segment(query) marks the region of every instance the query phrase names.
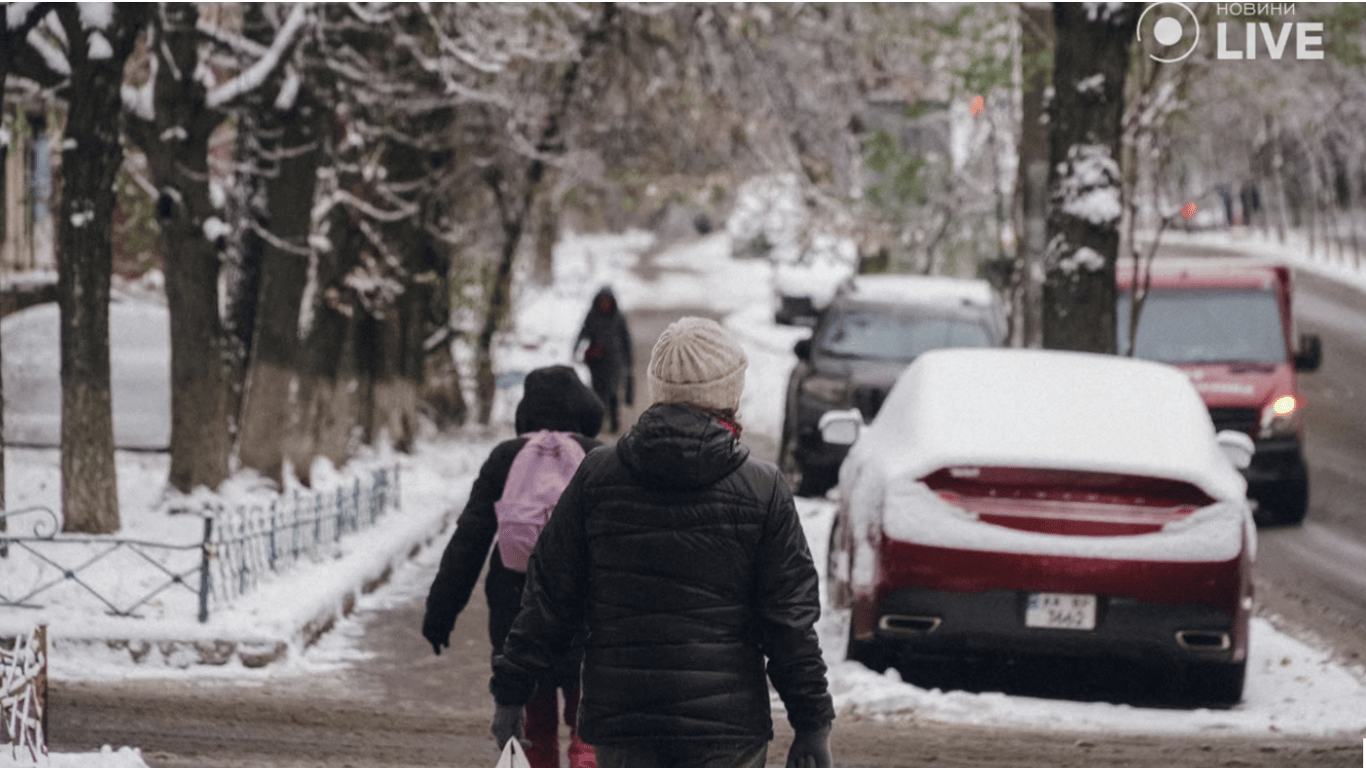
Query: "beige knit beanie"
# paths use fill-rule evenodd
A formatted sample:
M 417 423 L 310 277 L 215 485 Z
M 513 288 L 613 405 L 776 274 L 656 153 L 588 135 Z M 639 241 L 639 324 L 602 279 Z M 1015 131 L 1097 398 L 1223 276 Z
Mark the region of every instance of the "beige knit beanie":
M 745 352 L 726 330 L 715 321 L 698 317 L 684 317 L 673 323 L 662 332 L 653 348 L 647 371 L 647 378 L 653 403 L 687 403 L 714 410 L 738 409 L 747 363 Z

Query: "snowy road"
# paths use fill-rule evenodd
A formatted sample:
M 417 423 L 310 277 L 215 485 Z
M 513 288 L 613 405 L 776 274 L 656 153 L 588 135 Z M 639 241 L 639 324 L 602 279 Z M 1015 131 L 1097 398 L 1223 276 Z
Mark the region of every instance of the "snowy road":
M 426 589 L 440 553 L 436 547 L 396 574 L 392 583 L 362 601 L 354 618 L 343 623 L 310 651 L 310 668 L 295 675 L 272 676 L 256 684 L 170 678 L 103 682 L 53 682 L 50 709 L 52 749 L 59 752 L 90 752 L 104 745 L 138 745 L 149 768 L 244 768 L 260 766 L 315 768 L 440 765 L 449 768 L 488 768 L 498 757 L 487 730 L 489 721 L 487 617 L 479 591 L 455 626 L 451 648 L 436 657 L 418 632 Z M 843 711 L 832 736 L 838 764 L 844 768 L 933 765 L 945 768 L 1068 768 L 1122 766 L 1281 768 L 1355 765 L 1362 752 L 1357 739 L 1213 728 L 1203 732 L 1157 733 L 1107 732 L 1069 722 L 1067 710 L 1059 707 L 1050 727 L 996 726 L 975 715 L 951 716 L 948 722 L 905 716 L 885 719 Z M 782 766 L 791 733 L 780 716 L 768 764 Z M 977 704 L 984 712 L 1001 705 L 1006 697 L 985 696 Z M 1132 719 L 1142 723 L 1152 715 L 1133 710 Z

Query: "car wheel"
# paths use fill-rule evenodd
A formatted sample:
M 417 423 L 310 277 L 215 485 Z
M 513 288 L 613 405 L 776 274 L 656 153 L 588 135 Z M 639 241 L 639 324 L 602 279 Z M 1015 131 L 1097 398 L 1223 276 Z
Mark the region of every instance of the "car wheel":
M 1302 524 L 1306 516 L 1309 498 L 1307 480 L 1301 479 L 1286 482 L 1262 493 L 1258 501 L 1258 508 L 1255 517 L 1258 525 L 1279 525 L 1292 526 Z
M 1224 663 L 1214 662 L 1190 665 L 1186 671 L 1186 689 L 1190 698 L 1202 704 L 1218 707 L 1231 707 L 1242 701 L 1246 670 L 1246 661 L 1237 663 Z
M 806 481 L 805 474 L 795 454 L 795 437 L 789 436 L 784 438 L 780 447 L 778 461 L 779 470 L 784 476 L 794 494 L 800 496 L 810 496 Z
M 844 609 L 852 606 L 852 594 L 849 582 L 849 573 L 850 567 L 849 556 L 852 546 L 849 527 L 844 515 L 836 514 L 831 530 L 827 551 L 827 564 L 826 573 L 828 598 L 833 609 Z

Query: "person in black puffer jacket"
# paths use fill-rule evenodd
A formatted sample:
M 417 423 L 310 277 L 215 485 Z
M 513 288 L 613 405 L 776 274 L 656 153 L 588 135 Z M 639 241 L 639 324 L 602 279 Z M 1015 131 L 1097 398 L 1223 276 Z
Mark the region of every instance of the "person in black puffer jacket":
M 681 765 L 732 768 L 764 765 L 773 730 L 768 683 L 779 693 L 796 736 L 786 762 L 789 768 L 828 768 L 832 763 L 828 736 L 835 716 L 814 626 L 819 614 L 818 577 L 788 486 L 774 466 L 750 457 L 735 417 L 747 363 L 743 351 L 719 324 L 699 318 L 684 318 L 667 327 L 655 345 L 648 368 L 652 404 L 614 447 L 589 454 L 565 490 L 532 554 L 521 609 L 494 665 L 490 688 L 496 703 L 492 731 L 500 746 L 522 733 L 522 708 L 540 675 L 553 666 L 586 621 L 579 733 L 595 750 L 599 768 L 662 768 Z
M 519 436 L 496 445 L 482 466 L 448 544 L 427 597 L 422 633 L 438 655 L 448 643 L 457 616 L 466 606 L 487 558 L 488 570 L 484 587 L 489 610 L 489 637 L 495 657 L 500 652 L 520 605 L 527 574 L 507 568 L 494 544 L 498 527 L 494 504 L 501 496 L 514 459 L 527 441 L 526 435 L 543 429 L 570 432 L 586 453 L 603 444 L 596 439 L 603 419 L 603 409 L 597 397 L 569 366 L 552 366 L 531 371 L 525 379 L 523 395 L 515 411 L 515 427 Z M 564 696 L 564 716 L 571 729 L 568 753 L 571 768 L 593 768 L 592 748 L 583 743 L 573 729 L 577 714 L 581 647 L 569 648 L 535 677 L 535 695 L 528 706 L 528 735 L 535 743 L 526 751 L 533 768 L 554 768 L 559 765 L 557 688 Z

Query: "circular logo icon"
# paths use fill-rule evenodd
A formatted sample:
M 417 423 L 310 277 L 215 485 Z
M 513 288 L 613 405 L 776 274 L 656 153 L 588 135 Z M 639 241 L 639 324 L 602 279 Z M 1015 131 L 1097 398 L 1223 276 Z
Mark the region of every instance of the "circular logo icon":
M 1193 11 L 1183 3 L 1175 0 L 1166 0 L 1149 4 L 1140 16 L 1136 33 L 1137 40 L 1144 46 L 1150 58 L 1161 63 L 1175 63 L 1188 57 L 1198 46 L 1200 35 L 1199 21 Z M 1189 40 L 1189 45 L 1184 44 L 1183 40 Z M 1158 8 L 1158 13 L 1149 14 Z

